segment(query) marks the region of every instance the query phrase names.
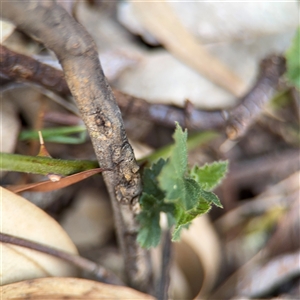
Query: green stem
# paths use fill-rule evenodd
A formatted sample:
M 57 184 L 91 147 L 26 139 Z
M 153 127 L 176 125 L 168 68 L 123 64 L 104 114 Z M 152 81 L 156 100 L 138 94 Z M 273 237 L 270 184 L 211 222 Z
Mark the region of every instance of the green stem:
M 48 157 L 30 156 L 21 155 L 15 154 L 4 153 L 0 153 L 0 170 L 5 171 L 10 171 L 31 173 L 38 174 L 46 175 L 52 173 L 62 175 L 68 175 L 99 167 L 99 163 L 95 161 L 81 160 L 66 160 L 56 159 Z
M 14 154 L 4 153 L 0 153 L 0 171 L 9 171 L 31 173 L 45 175 L 52 173 L 66 176 L 72 174 L 99 167 L 98 162 L 85 160 L 65 160 L 39 156 L 30 156 Z M 219 135 L 216 132 L 210 131 L 199 133 L 189 136 L 187 143 L 187 147 L 189 151 L 215 138 Z M 161 158 L 167 159 L 169 157 L 173 144 L 160 149 L 140 160 L 139 163 L 145 163 L 150 164 Z
M 42 134 L 44 141 L 46 141 L 67 144 L 77 144 L 82 143 L 85 141 L 86 137 L 86 127 L 83 125 L 79 125 L 77 126 L 58 127 L 52 128 L 45 128 L 40 130 Z M 19 139 L 22 140 L 39 139 L 38 131 L 36 130 L 24 130 L 19 134 Z M 72 134 L 79 134 L 79 136 L 77 137 L 68 136 Z

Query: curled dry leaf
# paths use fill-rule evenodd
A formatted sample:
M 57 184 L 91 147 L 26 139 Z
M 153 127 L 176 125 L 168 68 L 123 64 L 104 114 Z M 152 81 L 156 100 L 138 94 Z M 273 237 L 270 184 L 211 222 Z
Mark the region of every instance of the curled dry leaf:
M 60 223 L 79 249 L 86 249 L 90 247 L 102 247 L 112 236 L 114 231 L 114 227 L 111 208 L 107 194 L 102 190 L 100 190 L 89 187 L 89 188 L 79 191 L 72 206 L 64 213 L 60 221 Z
M 0 186 L 1 214 L 1 232 L 19 237 L 57 248 L 73 254 L 77 254 L 77 250 L 72 241 L 58 223 L 50 217 L 43 211 L 23 198 L 1 187 Z M 1 243 L 1 270 L 0 279 L 1 285 L 23 280 L 48 276 L 77 276 L 77 269 L 73 266 L 61 260 L 39 252 L 22 247 Z
M 0 292 L 4 299 L 54 299 L 58 300 L 67 299 L 122 299 L 133 299 L 154 300 L 154 298 L 149 295 L 142 293 L 130 288 L 121 286 L 115 286 L 84 279 L 72 278 L 42 278 L 38 279 L 24 281 L 3 286 Z
M 204 215 L 194 220 L 188 230 L 183 230 L 180 243 L 175 243 L 175 259 L 176 263 L 179 267 L 187 280 L 190 287 L 190 291 L 192 291 L 192 297 L 196 299 L 202 299 L 211 289 L 217 277 L 220 264 L 221 255 L 220 246 L 217 235 L 209 221 L 208 216 Z M 173 279 L 171 273 L 171 283 L 174 287 Z

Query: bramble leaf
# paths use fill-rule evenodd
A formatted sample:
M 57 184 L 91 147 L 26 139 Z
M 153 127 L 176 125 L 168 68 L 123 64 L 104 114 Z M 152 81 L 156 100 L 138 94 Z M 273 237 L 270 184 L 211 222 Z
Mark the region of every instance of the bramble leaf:
M 289 81 L 299 89 L 300 89 L 300 61 L 299 57 L 300 49 L 300 28 L 299 26 L 297 30 L 291 46 L 287 51 L 286 53 L 287 65 L 287 72 L 286 74 Z
M 159 186 L 166 194 L 166 202 L 179 202 L 181 206 L 187 209 L 193 208 L 196 204 L 199 197 L 199 186 L 196 181 L 190 178 L 186 178 L 187 166 L 187 149 L 186 145 L 187 137 L 187 131 L 183 132 L 181 128 L 177 122 L 175 132 L 173 136 L 175 143 L 170 157 L 166 163 L 158 177 Z
M 174 200 L 178 199 L 177 190 L 178 192 L 178 184 L 180 185 L 182 183 L 187 167 L 187 151 L 186 147 L 187 135 L 187 131 L 183 132 L 181 128 L 177 122 L 175 132 L 173 136 L 175 143 L 172 149 L 170 158 L 168 159 L 166 164 L 158 177 L 159 187 L 166 192 L 166 198 L 169 200 Z
M 186 211 L 180 208 L 181 207 L 176 207 L 175 213 L 177 224 L 172 234 L 172 241 L 178 241 L 180 237 L 181 230 L 188 227 L 193 219 L 194 219 L 198 216 L 206 213 L 210 210 L 211 206 L 211 205 L 202 198 L 200 198 L 196 207 L 188 211 Z
M 160 211 L 156 209 L 150 210 L 152 209 L 146 209 L 148 210 L 143 210 L 137 217 L 140 223 L 140 227 L 139 232 L 137 238 L 138 243 L 143 247 L 146 248 L 156 247 L 159 244 L 161 235 L 161 230 L 159 222 L 160 218 Z M 150 204 L 151 202 L 155 203 L 156 199 L 150 195 L 144 194 L 143 193 L 144 201 L 144 202 L 148 202 Z
M 225 176 L 228 168 L 228 162 L 226 161 L 218 161 L 220 162 L 216 162 L 209 164 L 205 164 L 205 165 L 201 167 L 195 166 L 190 170 L 190 176 L 194 179 L 200 184 L 201 188 L 207 191 L 209 191 L 216 187 L 221 181 Z
M 159 159 L 159 161 L 153 164 L 151 168 L 145 168 L 143 174 L 143 191 L 148 194 L 153 196 L 159 199 L 163 199 L 165 195 L 164 194 L 159 188 L 158 185 L 157 177 L 161 171 L 166 162 L 164 159 Z
M 213 203 L 215 205 L 221 208 L 223 208 L 223 207 L 218 197 L 212 192 L 206 191 L 201 189 L 201 198 L 206 200 L 209 204 Z
M 174 213 L 174 205 L 170 203 L 164 203 L 163 201 L 156 198 L 149 194 L 143 193 L 141 197 L 140 202 L 142 206 L 142 211 L 137 217 L 139 221 L 140 225 L 140 229 L 138 235 L 137 240 L 142 247 L 147 248 L 155 247 L 159 244 L 161 235 L 161 230 L 159 222 L 160 220 L 160 212 L 164 212 L 173 217 Z
M 150 168 L 144 170 L 143 177 L 144 188 L 140 201 L 142 212 L 137 216 L 140 223 L 140 230 L 137 239 L 141 246 L 148 248 L 157 246 L 160 240 L 161 232 L 159 223 L 160 219 L 160 212 L 167 213 L 168 223 L 170 227 L 174 226 L 174 230 L 171 237 L 173 241 L 179 240 L 181 231 L 189 226 L 193 219 L 209 211 L 212 204 L 223 207 L 216 195 L 210 191 L 213 188 L 218 184 L 225 175 L 227 170 L 227 162 L 218 162 L 206 165 L 200 168 L 196 166 L 188 172 L 187 165 L 187 130 L 183 131 L 177 123 L 176 128 L 173 138 L 175 143 L 171 150 L 170 156 L 167 161 L 161 159 Z
M 166 212 L 167 214 L 172 216 L 174 213 L 174 204 L 164 203 L 164 199 L 165 195 L 163 191 L 160 190 L 158 186 L 157 177 L 161 170 L 165 164 L 165 160 L 160 159 L 157 163 L 153 164 L 151 168 L 146 168 L 143 173 L 143 182 L 144 186 L 142 195 L 140 198 L 140 203 L 142 208 L 142 212 L 138 215 L 138 219 L 140 223 L 140 228 L 139 233 L 137 239 L 141 246 L 146 248 L 155 247 L 159 244 L 161 235 L 161 230 L 159 222 L 160 220 L 160 212 Z
M 188 222 L 188 223 L 180 225 L 177 225 L 174 230 L 172 234 L 172 241 L 177 242 L 175 241 L 180 241 L 180 239 L 181 233 L 183 229 L 188 229 L 191 223 L 192 222 Z

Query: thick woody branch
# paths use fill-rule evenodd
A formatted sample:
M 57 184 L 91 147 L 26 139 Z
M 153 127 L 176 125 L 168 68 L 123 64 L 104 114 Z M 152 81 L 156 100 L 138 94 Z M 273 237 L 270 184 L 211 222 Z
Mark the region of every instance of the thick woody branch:
M 130 285 L 139 289 L 144 289 L 149 282 L 150 274 L 146 252 L 137 245 L 136 238 L 138 225 L 135 219 L 135 212 L 138 208 L 138 197 L 141 191 L 139 168 L 135 160 L 132 148 L 128 142 L 124 128 L 121 114 L 111 90 L 104 76 L 99 60 L 96 45 L 85 29 L 78 23 L 60 6 L 53 1 L 15 1 L 2 3 L 2 16 L 13 22 L 17 27 L 40 41 L 55 53 L 63 68 L 65 78 L 78 107 L 82 118 L 90 135 L 99 164 L 103 168 L 113 169 L 113 172 L 103 172 L 103 176 L 112 201 L 118 237 L 123 254 L 128 278 Z

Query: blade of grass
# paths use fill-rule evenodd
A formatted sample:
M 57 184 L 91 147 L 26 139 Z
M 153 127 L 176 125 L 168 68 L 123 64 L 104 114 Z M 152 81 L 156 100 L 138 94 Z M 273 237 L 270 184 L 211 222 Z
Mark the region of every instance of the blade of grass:
M 67 176 L 76 173 L 91 169 L 98 168 L 99 166 L 98 162 L 94 161 L 82 160 L 64 160 L 51 158 L 47 157 L 29 156 L 14 154 L 4 153 L 0 153 L 0 170 L 5 171 L 10 171 L 30 173 L 45 175 L 52 173 Z
M 77 144 L 81 143 L 85 140 L 86 134 L 86 128 L 83 124 L 78 126 L 72 126 L 62 127 L 48 128 L 42 129 L 40 130 L 42 134 L 45 141 L 58 142 L 58 143 L 71 144 Z M 21 140 L 26 140 L 37 139 L 39 138 L 38 133 L 38 131 L 34 130 L 25 130 L 20 133 L 19 138 Z M 76 134 L 78 133 L 81 135 L 78 137 L 70 137 L 67 135 Z

